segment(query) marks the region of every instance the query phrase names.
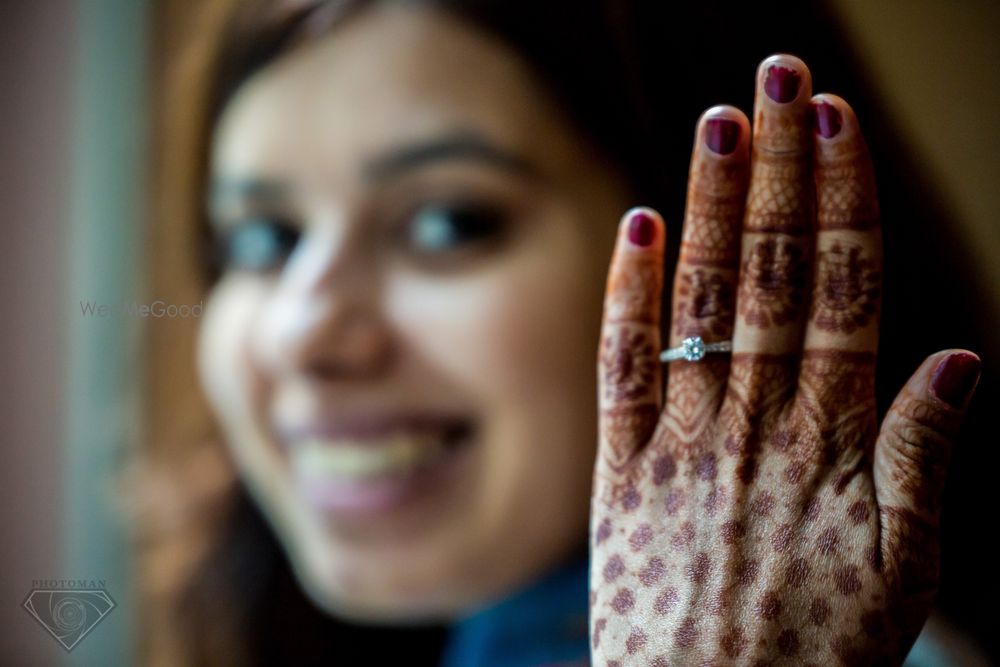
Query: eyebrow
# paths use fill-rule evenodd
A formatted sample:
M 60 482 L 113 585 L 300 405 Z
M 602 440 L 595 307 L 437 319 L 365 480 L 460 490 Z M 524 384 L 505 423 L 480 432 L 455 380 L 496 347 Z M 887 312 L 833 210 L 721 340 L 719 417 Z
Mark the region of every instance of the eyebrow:
M 382 182 L 399 176 L 408 171 L 436 163 L 457 160 L 476 162 L 522 176 L 538 176 L 538 170 L 524 157 L 473 133 L 463 133 L 402 145 L 372 159 L 363 166 L 362 173 L 365 180 L 372 183 Z M 248 200 L 261 203 L 283 202 L 288 198 L 290 188 L 280 181 L 254 177 L 232 177 L 218 176 L 212 180 L 209 197 L 210 204 L 216 205 L 225 200 L 243 201 Z
M 453 160 L 464 160 L 478 162 L 519 175 L 537 175 L 537 171 L 531 163 L 523 157 L 490 141 L 475 133 L 463 133 L 426 141 L 403 145 L 371 160 L 364 168 L 365 179 L 375 182 L 386 180 L 406 171 L 438 162 Z
M 289 194 L 289 188 L 280 181 L 255 177 L 237 177 L 217 176 L 212 179 L 208 197 L 208 202 L 210 210 L 228 201 L 250 201 L 263 204 L 285 202 Z

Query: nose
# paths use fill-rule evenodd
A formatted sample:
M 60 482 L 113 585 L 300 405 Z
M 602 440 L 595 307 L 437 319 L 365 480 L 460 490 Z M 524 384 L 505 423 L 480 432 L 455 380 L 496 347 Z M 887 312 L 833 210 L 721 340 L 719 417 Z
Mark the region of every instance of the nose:
M 290 258 L 260 314 L 253 346 L 261 363 L 272 377 L 295 375 L 311 380 L 326 381 L 371 378 L 385 372 L 390 364 L 393 350 L 380 299 L 381 282 L 376 263 L 366 256 L 363 248 L 346 235 L 317 233 L 304 236 L 294 256 Z

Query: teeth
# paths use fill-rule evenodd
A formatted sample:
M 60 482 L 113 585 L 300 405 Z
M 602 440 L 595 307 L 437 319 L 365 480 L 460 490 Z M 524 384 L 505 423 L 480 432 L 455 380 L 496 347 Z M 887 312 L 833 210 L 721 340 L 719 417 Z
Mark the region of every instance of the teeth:
M 389 437 L 364 443 L 343 441 L 312 440 L 295 446 L 292 463 L 298 472 L 310 476 L 353 478 L 367 478 L 413 470 L 437 458 L 446 451 L 440 434 L 430 433 L 398 433 Z

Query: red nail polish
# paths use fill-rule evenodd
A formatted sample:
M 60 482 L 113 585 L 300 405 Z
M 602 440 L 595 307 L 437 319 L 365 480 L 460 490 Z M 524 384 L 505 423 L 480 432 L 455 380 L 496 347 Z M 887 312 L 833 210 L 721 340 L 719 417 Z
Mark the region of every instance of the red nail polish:
M 842 127 L 842 117 L 838 109 L 832 104 L 825 102 L 819 102 L 811 105 L 813 124 L 814 130 L 823 137 L 828 139 L 837 135 Z
M 655 223 L 652 217 L 644 211 L 637 211 L 630 217 L 628 228 L 628 237 L 631 243 L 641 247 L 646 247 L 652 244 L 655 234 Z
M 950 355 L 938 364 L 931 379 L 931 387 L 934 393 L 938 398 L 954 407 L 961 407 L 977 382 L 981 364 L 980 360 L 974 355 L 962 352 Z
M 801 80 L 800 74 L 794 69 L 778 65 L 771 65 L 767 71 L 764 87 L 767 96 L 776 102 L 785 103 L 794 100 L 798 93 Z
M 705 141 L 708 147 L 714 152 L 721 155 L 731 154 L 736 148 L 740 134 L 739 123 L 729 119 L 721 118 L 714 118 L 706 120 Z

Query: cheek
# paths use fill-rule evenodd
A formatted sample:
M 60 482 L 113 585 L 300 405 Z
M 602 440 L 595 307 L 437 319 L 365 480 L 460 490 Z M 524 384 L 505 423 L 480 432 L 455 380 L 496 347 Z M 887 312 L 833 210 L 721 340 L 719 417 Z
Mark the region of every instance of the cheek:
M 596 357 L 602 294 L 600 273 L 591 256 L 581 250 L 578 231 L 566 224 L 567 233 L 551 236 L 496 268 L 449 281 L 397 280 L 390 294 L 389 308 L 401 335 L 408 337 L 407 346 L 417 353 L 438 378 L 449 382 L 480 416 L 484 427 L 484 476 L 478 488 L 497 513 L 521 501 L 513 491 L 546 496 L 548 507 L 565 509 L 589 478 L 590 452 L 596 442 Z M 558 470 L 555 484 L 544 471 Z
M 225 427 L 247 418 L 253 386 L 253 375 L 247 363 L 247 342 L 259 300 L 255 286 L 227 278 L 218 284 L 209 296 L 200 328 L 198 342 L 198 370 L 202 385 L 216 415 Z
M 547 392 L 566 392 L 568 384 L 593 376 L 600 314 L 599 287 L 591 284 L 578 269 L 579 257 L 553 257 L 550 262 L 512 261 L 497 269 L 472 276 L 438 281 L 422 280 L 411 277 L 394 281 L 388 293 L 387 309 L 407 347 L 462 392 L 494 411 L 498 402 L 513 400 L 522 404 Z

